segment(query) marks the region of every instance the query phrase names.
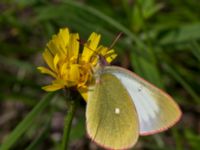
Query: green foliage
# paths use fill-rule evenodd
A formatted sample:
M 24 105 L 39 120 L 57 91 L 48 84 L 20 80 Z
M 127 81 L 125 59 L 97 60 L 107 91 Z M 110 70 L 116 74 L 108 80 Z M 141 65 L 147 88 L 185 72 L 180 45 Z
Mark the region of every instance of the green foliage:
M 9 111 L 7 103 L 23 106 L 24 110 L 13 106 L 16 115 L 8 121 L 2 124 L 0 136 L 2 140 L 0 149 L 7 149 L 11 147 L 14 149 L 42 149 L 45 142 L 50 143 L 50 146 L 55 148 L 59 147 L 60 141 L 52 138 L 51 126 L 46 124 L 51 122 L 52 114 L 56 112 L 67 112 L 63 104 L 65 100 L 59 97 L 53 105 L 50 103 L 52 96 L 39 100 L 43 92 L 40 87 L 48 83 L 48 79 L 38 73 L 35 68 L 42 64 L 41 57 L 41 53 L 47 42 L 53 34 L 58 32 L 59 28 L 68 26 L 72 31 L 80 32 L 82 38 L 86 38 L 93 31 L 98 32 L 102 34 L 102 43 L 108 46 L 115 37 L 117 33 L 122 32 L 124 34 L 115 46 L 119 56 L 115 63 L 131 69 L 146 79 L 169 92 L 177 101 L 183 109 L 183 117 L 181 123 L 165 134 L 160 137 L 152 138 L 153 137 L 143 138 L 140 140 L 142 148 L 151 149 L 166 149 L 166 147 L 179 150 L 186 147 L 196 150 L 200 148 L 199 139 L 199 131 L 198 127 L 188 130 L 185 129 L 184 119 L 186 114 L 199 115 L 200 99 L 200 41 L 200 3 L 196 0 L 170 0 L 166 1 L 162 0 L 158 1 L 154 0 L 139 0 L 135 1 L 131 0 L 123 0 L 119 1 L 115 0 L 88 0 L 84 1 L 62 0 L 58 1 L 36 0 L 24 0 L 12 1 L 2 0 L 0 3 L 1 16 L 0 14 L 0 77 L 1 81 L 0 88 L 0 92 L 2 116 L 6 115 Z M 72 139 L 79 139 L 86 140 L 83 135 L 85 132 L 84 125 L 84 120 L 80 119 L 74 127 L 71 134 Z M 48 110 L 44 115 L 35 120 L 37 117 L 47 106 Z M 8 129 L 7 137 L 3 134 L 5 129 Z M 34 134 L 35 130 L 39 130 L 38 136 Z M 198 123 L 200 121 L 198 117 L 194 117 Z M 84 111 L 81 113 L 80 117 L 84 117 Z M 79 109 L 84 109 L 84 103 Z M 151 144 L 145 144 L 149 140 Z M 189 109 L 194 111 L 186 111 L 184 111 Z
M 25 120 L 21 121 L 18 125 L 12 132 L 8 137 L 7 136 L 4 142 L 3 140 L 3 143 L 0 148 L 1 150 L 5 150 L 10 148 L 18 139 L 19 141 L 20 136 L 30 127 L 31 127 L 32 124 L 34 119 L 38 116 L 39 116 L 39 113 L 44 110 L 44 108 L 48 106 L 50 103 L 50 101 L 54 95 L 54 93 L 49 93 L 51 94 L 46 95 L 46 97 L 44 97 L 24 119 Z

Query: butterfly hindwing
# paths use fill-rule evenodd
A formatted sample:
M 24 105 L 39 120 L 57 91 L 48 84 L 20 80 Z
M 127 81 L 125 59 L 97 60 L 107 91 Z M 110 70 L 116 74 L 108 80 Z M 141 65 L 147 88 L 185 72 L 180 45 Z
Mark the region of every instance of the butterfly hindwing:
M 134 145 L 138 139 L 139 131 L 139 124 L 138 118 L 135 107 L 131 98 L 126 89 L 120 81 L 120 80 L 113 75 L 108 73 L 101 73 L 99 78 L 97 82 L 89 92 L 88 94 L 88 98 L 86 114 L 87 124 L 87 130 L 89 137 L 93 140 L 98 144 L 106 148 L 113 149 L 123 149 L 128 148 Z

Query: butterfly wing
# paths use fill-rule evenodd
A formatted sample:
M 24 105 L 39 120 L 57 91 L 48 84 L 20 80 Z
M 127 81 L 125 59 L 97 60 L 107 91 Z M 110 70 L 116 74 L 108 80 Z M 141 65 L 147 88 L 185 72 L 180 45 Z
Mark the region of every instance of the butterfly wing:
M 136 108 L 138 115 L 139 118 L 140 132 L 141 135 L 147 135 L 156 133 L 167 129 L 172 126 L 179 120 L 181 116 L 181 112 L 178 106 L 172 98 L 167 94 L 161 90 L 151 84 L 132 72 L 123 68 L 115 66 L 108 66 L 104 68 L 104 72 L 110 73 L 116 76 L 122 83 L 129 93 L 130 97 L 131 96 Z
M 138 138 L 139 134 L 139 124 L 137 116 L 136 110 L 130 96 L 125 88 L 122 84 L 114 75 L 102 73 L 93 88 L 90 89 L 88 95 L 88 99 L 86 111 L 86 118 L 87 132 L 89 136 L 93 141 L 102 146 L 109 149 L 123 149 L 131 147 L 135 144 Z

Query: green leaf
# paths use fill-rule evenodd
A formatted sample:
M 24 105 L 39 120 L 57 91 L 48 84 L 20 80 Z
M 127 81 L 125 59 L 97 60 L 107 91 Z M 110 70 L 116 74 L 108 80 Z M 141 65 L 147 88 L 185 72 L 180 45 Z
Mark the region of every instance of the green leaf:
M 191 146 L 191 149 L 195 150 L 199 150 L 199 148 L 200 138 L 198 134 L 193 132 L 191 129 L 185 129 L 184 132 L 185 136 L 187 141 L 189 141 L 189 145 Z
M 146 48 L 146 44 L 144 44 L 142 40 L 135 35 L 127 28 L 112 18 L 106 15 L 99 11 L 98 10 L 86 5 L 80 3 L 74 2 L 67 0 L 65 0 L 64 3 L 65 3 L 72 6 L 78 8 L 76 9 L 81 9 L 85 11 L 90 13 L 106 22 L 120 31 L 124 33 L 132 40 L 136 43 L 138 47 L 142 48 Z
M 167 64 L 164 64 L 164 66 L 165 70 L 179 82 L 185 89 L 193 98 L 193 100 L 196 104 L 200 104 L 199 98 L 200 99 L 198 95 L 192 88 L 182 77 L 182 76 L 179 75 L 177 71 L 176 71 L 171 67 Z
M 163 4 L 158 3 L 157 5 L 157 2 L 154 0 L 147 0 L 149 1 L 143 0 L 139 0 L 141 1 L 140 3 L 142 8 L 143 14 L 145 19 L 147 19 L 151 17 L 162 8 L 163 8 Z
M 190 48 L 193 54 L 197 59 L 199 62 L 200 60 L 200 46 L 195 40 L 193 43 L 192 41 Z
M 77 120 L 77 124 L 76 124 L 71 128 L 70 137 L 70 141 L 76 140 L 82 138 L 84 136 L 85 132 L 85 118 L 82 117 Z
M 182 26 L 175 28 L 169 29 L 169 31 L 165 33 L 167 34 L 162 35 L 161 39 L 160 37 L 160 42 L 158 42 L 162 45 L 173 44 L 184 42 L 187 42 L 200 39 L 200 23 L 193 23 L 195 24 L 191 24 Z
M 136 52 L 132 52 L 131 58 L 131 62 L 134 68 L 136 73 L 148 80 L 150 82 L 156 85 L 161 88 L 163 88 L 163 85 L 160 78 L 160 74 L 158 69 L 156 65 L 157 64 L 153 64 L 155 63 L 149 59 L 145 58 L 147 57 L 137 55 Z
M 32 110 L 17 126 L 5 139 L 2 144 L 0 148 L 0 150 L 7 150 L 11 148 L 15 143 L 16 141 L 20 139 L 20 138 L 31 126 L 35 118 L 50 104 L 50 102 L 54 96 L 56 94 L 54 93 L 50 93 L 45 96 L 44 97 Z
M 49 136 L 50 128 L 50 124 L 51 126 L 50 122 L 51 120 L 52 119 L 48 118 L 48 121 L 42 131 L 37 137 L 34 141 L 32 141 L 30 145 L 25 149 L 28 150 L 33 150 L 37 149 L 37 147 Z

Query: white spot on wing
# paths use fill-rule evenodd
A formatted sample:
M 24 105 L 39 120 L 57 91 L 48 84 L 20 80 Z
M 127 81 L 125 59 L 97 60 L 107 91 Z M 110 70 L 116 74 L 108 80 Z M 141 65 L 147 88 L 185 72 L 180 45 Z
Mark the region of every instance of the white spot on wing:
M 119 108 L 115 108 L 115 114 L 120 114 L 120 109 Z

